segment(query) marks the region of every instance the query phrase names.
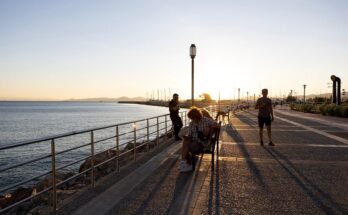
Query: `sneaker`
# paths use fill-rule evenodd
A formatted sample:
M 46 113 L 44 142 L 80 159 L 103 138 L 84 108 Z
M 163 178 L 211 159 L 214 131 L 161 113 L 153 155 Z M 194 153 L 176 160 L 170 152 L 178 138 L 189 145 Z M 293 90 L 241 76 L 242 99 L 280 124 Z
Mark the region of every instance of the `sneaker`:
M 184 166 L 180 168 L 180 172 L 189 172 L 193 170 L 193 169 L 192 165 L 185 164 Z
M 271 141 L 270 143 L 269 141 L 269 146 L 275 146 L 275 144 Z
M 263 141 L 260 141 L 260 145 L 263 146 L 264 145 Z
M 179 163 L 178 168 L 179 170 L 185 167 L 186 167 L 187 164 L 185 160 L 181 160 Z

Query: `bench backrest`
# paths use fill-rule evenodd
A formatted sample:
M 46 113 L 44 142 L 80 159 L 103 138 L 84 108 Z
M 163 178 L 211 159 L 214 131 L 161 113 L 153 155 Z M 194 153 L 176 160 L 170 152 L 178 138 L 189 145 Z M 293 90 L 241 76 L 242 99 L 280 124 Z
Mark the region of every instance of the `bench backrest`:
M 203 152 L 209 152 L 207 153 L 212 152 L 212 153 L 214 152 L 216 143 L 219 141 L 219 138 L 221 126 L 221 122 L 220 120 L 218 128 L 211 134 L 208 146 L 207 146 Z

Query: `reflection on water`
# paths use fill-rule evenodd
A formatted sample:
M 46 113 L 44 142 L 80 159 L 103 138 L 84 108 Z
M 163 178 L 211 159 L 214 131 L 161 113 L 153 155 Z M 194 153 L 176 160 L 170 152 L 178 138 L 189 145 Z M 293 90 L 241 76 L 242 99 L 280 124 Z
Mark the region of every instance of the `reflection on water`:
M 141 105 L 110 103 L 86 103 L 64 102 L 0 102 L 0 146 L 11 144 L 20 141 L 91 128 L 111 125 L 143 119 L 168 113 L 167 108 Z M 23 147 L 0 151 L 0 163 L 1 169 L 11 165 L 31 160 L 49 155 L 51 151 L 51 141 L 45 141 Z M 0 190 L 10 183 L 12 184 L 50 171 L 51 167 L 51 157 L 0 173 Z M 95 154 L 111 147 L 116 147 L 116 129 L 113 127 L 105 129 L 94 131 L 94 135 L 95 149 Z M 91 143 L 91 132 L 77 135 L 61 138 L 55 140 L 56 149 L 56 153 L 78 146 Z M 78 160 L 90 155 L 91 148 L 89 145 L 66 153 L 57 155 L 56 162 L 57 168 Z M 131 123 L 119 127 L 119 143 L 120 149 L 124 148 L 126 144 L 134 139 L 133 127 Z M 146 140 L 147 129 L 140 129 L 145 128 L 147 124 L 146 120 L 136 123 L 137 133 L 137 142 L 141 142 Z M 149 120 L 150 126 L 150 139 L 156 138 L 157 127 L 152 125 L 156 123 L 156 119 Z M 64 170 L 75 172 L 83 161 L 82 161 Z M 164 127 L 164 123 L 161 123 L 160 129 Z M 111 139 L 98 142 L 107 138 Z

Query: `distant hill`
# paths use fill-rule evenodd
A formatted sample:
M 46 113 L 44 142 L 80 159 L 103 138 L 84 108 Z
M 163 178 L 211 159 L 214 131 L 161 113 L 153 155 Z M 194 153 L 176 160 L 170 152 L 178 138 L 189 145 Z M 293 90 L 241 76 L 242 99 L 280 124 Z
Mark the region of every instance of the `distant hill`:
M 111 102 L 128 101 L 143 101 L 147 100 L 143 97 L 135 97 L 131 98 L 123 96 L 124 97 L 114 98 L 110 98 L 104 97 L 94 98 L 76 99 L 72 99 L 66 100 L 64 101 L 73 102 Z

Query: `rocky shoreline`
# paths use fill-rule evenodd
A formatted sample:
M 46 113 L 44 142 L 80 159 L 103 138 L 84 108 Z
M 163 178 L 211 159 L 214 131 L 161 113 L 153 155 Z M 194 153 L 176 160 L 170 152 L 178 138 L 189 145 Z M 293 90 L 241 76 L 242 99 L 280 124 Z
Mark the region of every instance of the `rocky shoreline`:
M 53 209 L 51 205 L 52 199 L 51 191 L 39 194 L 46 189 L 49 189 L 52 185 L 52 175 L 48 175 L 33 186 L 23 187 L 19 187 L 12 192 L 6 193 L 0 197 L 0 209 L 3 209 L 29 197 L 32 198 L 10 209 L 2 214 L 11 215 L 17 214 L 21 215 L 28 214 L 33 215 L 46 214 L 50 213 Z M 92 176 L 90 170 L 84 173 L 80 176 L 74 178 L 74 175 L 84 172 L 92 166 L 92 158 L 87 158 L 80 166 L 76 172 L 56 172 L 56 184 L 60 183 L 72 177 L 72 179 L 58 186 L 57 187 L 57 199 L 58 205 L 84 188 L 91 185 L 92 181 Z M 110 161 L 95 168 L 94 170 L 95 176 L 94 180 L 97 181 L 113 172 L 117 171 L 118 167 L 122 167 L 133 161 L 134 146 L 134 142 L 129 142 L 125 149 L 119 151 L 111 149 L 95 155 L 93 162 L 95 166 L 105 161 L 116 157 L 118 153 L 121 155 L 118 160 L 118 165 L 116 159 Z M 163 135 L 158 138 L 151 141 L 147 144 L 142 143 L 136 143 L 136 148 L 137 157 L 141 157 L 150 150 L 156 147 L 158 143 L 164 143 L 167 139 L 172 137 L 172 131 L 166 134 L 168 135 Z

